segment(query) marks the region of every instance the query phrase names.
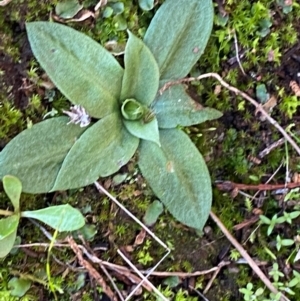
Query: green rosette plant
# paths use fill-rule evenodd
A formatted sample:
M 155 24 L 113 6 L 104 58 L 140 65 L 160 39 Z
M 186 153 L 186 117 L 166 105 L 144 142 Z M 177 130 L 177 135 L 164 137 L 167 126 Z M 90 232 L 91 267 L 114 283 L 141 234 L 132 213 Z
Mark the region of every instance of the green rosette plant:
M 187 94 L 183 85 L 172 86 L 160 95 L 159 90 L 165 83 L 185 77 L 203 53 L 211 32 L 213 20 L 213 6 L 211 0 L 166 0 L 157 11 L 142 41 L 130 32 L 124 55 L 124 69 L 108 51 L 89 37 L 66 26 L 49 22 L 35 22 L 26 24 L 29 41 L 33 52 L 38 61 L 56 86 L 74 105 L 68 113 L 71 121 L 65 116 L 52 118 L 39 123 L 24 131 L 10 141 L 0 154 L 0 177 L 10 174 L 18 177 L 22 181 L 24 193 L 39 193 L 83 187 L 94 182 L 100 177 L 106 177 L 118 171 L 138 151 L 138 164 L 143 175 L 155 193 L 176 219 L 193 228 L 202 229 L 208 217 L 212 200 L 212 193 L 210 176 L 202 156 L 186 134 L 177 126 L 189 126 L 220 117 L 220 112 L 210 108 L 204 108 Z

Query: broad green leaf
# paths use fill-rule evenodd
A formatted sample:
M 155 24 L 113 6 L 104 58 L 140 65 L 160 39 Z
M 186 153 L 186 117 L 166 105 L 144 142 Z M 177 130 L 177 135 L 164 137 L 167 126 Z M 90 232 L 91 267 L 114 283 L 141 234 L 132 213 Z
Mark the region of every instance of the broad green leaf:
M 96 42 L 87 36 L 71 28 L 60 24 L 48 22 L 34 22 L 25 24 L 29 40 L 33 53 L 50 78 L 57 87 L 72 103 L 82 105 L 91 116 L 96 118 L 100 118 L 116 110 L 121 88 L 123 74 L 123 70 L 113 56 L 104 48 Z
M 78 125 L 71 124 L 67 125 L 69 119 L 66 117 L 58 117 L 49 119 L 35 125 L 31 128 L 24 131 L 10 141 L 0 154 L 0 178 L 8 174 L 13 175 L 19 178 L 22 184 L 24 192 L 31 193 L 45 193 L 50 191 L 54 184 L 58 172 L 65 157 L 73 145 L 85 130 Z
M 128 32 L 129 34 L 129 38 L 125 50 L 125 70 L 122 85 L 121 98 L 119 99 L 123 102 L 125 99 L 132 98 L 136 99 L 140 103 L 147 106 L 153 101 L 158 90 L 159 82 L 159 70 L 155 59 L 150 51 L 143 41 L 134 36 L 132 33 Z
M 19 225 L 19 215 L 13 215 L 8 217 L 0 219 L 0 258 L 2 258 L 6 256 L 11 250 L 14 244 L 16 238 L 18 223 Z
M 59 17 L 64 19 L 73 18 L 83 7 L 82 3 L 81 5 L 77 0 L 66 0 L 58 3 L 55 8 L 55 12 Z
M 154 201 L 154 202 L 150 204 L 146 211 L 145 215 L 143 218 L 144 223 L 148 226 L 150 226 L 154 225 L 157 220 L 159 216 L 163 211 L 163 206 L 161 202 L 157 200 Z
M 11 201 L 14 207 L 15 212 L 19 212 L 20 202 L 20 197 L 22 190 L 22 185 L 19 179 L 13 176 L 7 175 L 3 177 L 3 186 L 5 191 L 7 195 Z
M 177 220 L 191 227 L 201 230 L 206 222 L 211 208 L 212 198 L 212 192 L 210 176 L 204 160 L 198 150 L 185 133 L 177 129 L 171 129 L 169 130 L 160 130 L 160 137 L 161 147 L 158 147 L 155 143 L 142 140 L 139 149 L 139 166 L 143 175 L 150 185 L 156 195 L 162 202 Z
M 147 10 L 145 11 L 151 10 L 154 6 L 154 0 L 139 0 L 139 5 L 142 10 Z
M 10 279 L 8 283 L 8 286 L 10 290 L 11 296 L 21 297 L 25 295 L 25 294 L 29 289 L 31 285 L 31 281 L 27 279 L 17 278 L 19 277 L 14 277 Z
M 86 130 L 86 131 L 76 142 L 66 157 L 61 167 L 52 191 L 82 187 L 90 184 L 97 180 L 100 176 L 104 177 L 112 174 L 119 170 L 122 166 L 126 164 L 134 154 L 138 146 L 139 139 L 131 135 L 123 126 L 120 114 L 114 113 L 105 117 Z
M 123 120 L 123 122 L 125 126 L 129 133 L 133 134 L 132 135 L 142 139 L 155 142 L 160 147 L 159 134 L 157 119 L 153 118 L 150 122 L 145 123 L 142 119 L 133 121 Z
M 46 224 L 51 227 L 60 232 L 67 231 L 73 231 L 78 229 L 84 226 L 85 222 L 84 218 L 78 209 L 74 208 L 68 204 L 64 204 L 66 205 L 61 205 L 53 206 L 38 210 L 30 211 L 24 211 L 20 214 L 23 217 L 36 219 Z
M 16 237 L 17 231 L 17 227 L 16 227 L 11 234 L 0 240 L 0 258 L 2 258 L 8 255 L 12 249 L 14 245 Z M 1 230 L 1 226 L 0 224 L 0 228 Z
M 19 216 L 18 214 L 14 214 L 5 218 L 0 219 L 0 241 L 1 241 L 12 234 L 17 229 L 19 221 Z
M 185 91 L 184 85 L 175 85 L 163 92 L 163 94 L 157 97 L 154 102 L 153 110 L 157 118 L 159 128 L 174 128 L 179 125 L 184 126 L 188 126 L 201 123 L 206 121 L 215 119 L 221 117 L 222 113 L 212 108 L 205 108 L 197 102 L 192 99 Z
M 194 65 L 199 59 L 205 48 L 211 33 L 214 15 L 212 1 L 210 0 L 190 0 L 186 1 L 178 0 L 166 0 L 157 11 L 144 37 L 144 41 L 153 54 L 158 64 L 161 76 L 160 79 L 178 79 L 186 76 Z

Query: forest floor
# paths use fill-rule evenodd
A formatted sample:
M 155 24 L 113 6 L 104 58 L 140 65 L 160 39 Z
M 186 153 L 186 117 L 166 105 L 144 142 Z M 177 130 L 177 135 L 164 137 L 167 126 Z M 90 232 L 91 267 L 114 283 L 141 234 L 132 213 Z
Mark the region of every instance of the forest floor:
M 298 301 L 300 293 L 300 267 L 297 255 L 300 243 L 299 229 L 300 199 L 299 155 L 270 122 L 246 99 L 221 86 L 215 78 L 189 83 L 189 93 L 204 106 L 216 108 L 224 114 L 220 119 L 187 128 L 186 132 L 203 155 L 210 171 L 213 185 L 213 212 L 237 241 L 241 244 L 275 287 L 290 300 Z M 204 54 L 191 72 L 191 76 L 212 72 L 218 73 L 226 82 L 256 100 L 299 145 L 300 125 L 299 102 L 300 90 L 300 5 L 294 1 L 273 0 L 247 1 L 217 0 L 215 4 L 215 19 L 212 34 Z M 202 234 L 181 224 L 165 210 L 151 229 L 171 250 L 171 254 L 163 261 L 149 279 L 166 297 L 177 301 L 278 300 L 250 267 L 213 219 L 209 219 Z M 25 22 L 50 19 L 59 1 L 15 0 L 0 7 L 0 150 L 23 129 L 42 120 L 45 114 L 58 112 L 69 107 L 68 100 L 53 87 L 46 86 L 45 74 L 33 56 L 26 34 Z M 167 251 L 148 235 L 144 236 L 138 224 L 106 196 L 91 185 L 82 189 L 39 195 L 23 194 L 21 199 L 22 209 L 29 210 L 68 203 L 77 208 L 85 215 L 87 224 L 82 231 L 83 242 L 75 232 L 74 239 L 102 261 L 121 292 L 130 292 L 135 286 L 132 271 L 116 250 L 121 249 L 139 270 L 147 270 L 160 260 Z M 78 260 L 70 248 L 54 245 L 49 252 L 49 240 L 42 231 L 43 227 L 28 220 L 21 222 L 18 232 L 18 241 L 27 247 L 14 248 L 8 257 L 0 261 L 0 300 L 107 300 L 96 280 L 92 278 L 89 268 L 80 267 Z M 153 10 L 143 12 L 135 0 L 110 1 L 123 4 L 121 12 L 104 18 L 102 8 L 98 18 L 89 17 L 66 24 L 87 34 L 102 44 L 114 38 L 120 47 L 127 41 L 126 27 L 141 37 L 162 1 L 158 1 Z M 141 176 L 134 157 L 118 174 L 100 181 L 128 210 L 141 220 L 155 197 Z M 132 300 L 157 300 L 146 284 L 142 289 L 138 290 Z M 93 0 L 82 0 L 84 14 L 88 14 L 99 1 Z M 8 206 L 8 199 L 1 186 L 0 191 L 1 209 Z M 11 279 L 24 279 L 30 283 L 29 289 L 23 284 Z M 103 274 L 98 264 L 86 257 L 87 261 Z M 52 274 L 49 280 L 48 266 Z M 46 245 L 30 245 L 34 243 Z

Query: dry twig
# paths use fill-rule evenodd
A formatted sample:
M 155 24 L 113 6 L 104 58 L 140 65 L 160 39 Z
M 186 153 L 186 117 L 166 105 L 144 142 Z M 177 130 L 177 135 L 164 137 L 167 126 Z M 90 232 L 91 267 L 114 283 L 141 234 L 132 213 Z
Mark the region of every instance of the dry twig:
M 227 229 L 216 215 L 211 211 L 210 216 L 214 221 L 223 233 L 231 243 L 239 252 L 256 274 L 261 280 L 268 288 L 269 290 L 275 294 L 279 291 L 275 288 L 271 282 L 265 275 L 255 262 L 249 255 L 247 252 L 239 243 L 229 232 Z M 290 301 L 287 297 L 282 294 L 281 295 L 281 301 Z
M 300 183 L 295 183 L 275 184 L 262 184 L 252 185 L 236 183 L 229 181 L 224 181 L 224 182 L 216 184 L 217 188 L 222 191 L 231 191 L 235 189 L 240 190 L 249 190 L 268 191 L 280 189 L 292 189 L 298 187 L 300 187 Z
M 244 76 L 245 75 L 246 75 L 240 60 L 238 45 L 237 34 L 236 36 L 236 32 L 234 29 L 233 34 L 234 38 L 234 42 L 236 54 L 236 59 L 241 70 Z
M 181 79 L 166 83 L 159 91 L 160 95 L 161 94 L 170 87 L 174 85 L 185 83 L 193 81 L 198 81 L 205 78 L 209 78 L 212 77 L 218 80 L 223 87 L 224 87 L 247 100 L 256 107 L 256 111 L 259 111 L 272 125 L 278 129 L 278 130 L 292 146 L 300 156 L 300 149 L 298 145 L 297 144 L 277 122 L 277 121 L 272 118 L 264 109 L 261 104 L 258 103 L 252 98 L 247 94 L 234 87 L 229 85 L 228 83 L 224 81 L 220 75 L 216 73 L 207 73 L 201 75 L 197 77 L 193 77 Z
M 101 287 L 103 291 L 111 300 L 116 301 L 117 301 L 117 298 L 110 288 L 106 283 L 104 279 L 98 272 L 88 261 L 84 259 L 81 251 L 79 247 L 76 243 L 72 237 L 68 237 L 67 240 L 74 253 L 76 254 L 79 261 L 79 264 L 87 270 L 92 278 L 94 278 Z
M 213 276 L 210 279 L 203 292 L 204 296 L 207 293 L 211 286 L 214 280 L 217 276 L 222 268 L 223 267 L 229 263 L 227 262 L 224 261 L 220 262 L 217 268 L 214 272 Z

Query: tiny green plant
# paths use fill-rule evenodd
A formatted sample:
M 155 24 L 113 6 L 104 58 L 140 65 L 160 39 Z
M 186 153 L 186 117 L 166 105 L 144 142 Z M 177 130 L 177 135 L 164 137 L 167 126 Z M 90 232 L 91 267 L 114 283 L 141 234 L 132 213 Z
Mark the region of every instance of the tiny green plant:
M 262 295 L 264 290 L 261 288 L 257 289 L 254 293 L 253 289 L 253 285 L 252 283 L 248 283 L 246 287 L 247 288 L 242 288 L 239 290 L 244 296 L 244 300 L 246 301 L 250 301 L 259 300 L 258 297 Z
M 31 211 L 20 211 L 20 198 L 22 189 L 22 185 L 19 179 L 13 176 L 7 175 L 3 177 L 3 183 L 4 189 L 14 208 L 14 211 L 0 210 L 0 214 L 7 217 L 0 219 L 0 258 L 5 257 L 12 249 L 16 238 L 17 230 L 20 218 L 25 217 L 39 220 L 60 232 L 67 231 L 74 231 L 84 226 L 84 218 L 78 210 L 67 204 L 65 205 L 61 205 L 53 206 L 43 209 Z
M 291 224 L 293 219 L 297 218 L 300 214 L 300 211 L 293 211 L 289 213 L 284 211 L 283 214 L 283 216 L 278 217 L 277 213 L 276 215 L 275 213 L 271 219 L 270 219 L 264 215 L 260 215 L 260 220 L 262 224 L 266 224 L 269 225 L 267 232 L 268 237 L 272 232 L 275 226 L 282 223 L 286 222 L 290 224 Z
M 211 32 L 213 20 L 213 6 L 211 0 L 192 0 L 184 2 L 177 0 L 167 0 L 161 5 L 146 32 L 143 41 L 130 32 L 124 55 L 124 70 L 118 61 L 103 47 L 85 35 L 60 24 L 48 22 L 35 22 L 26 24 L 29 41 L 34 55 L 57 87 L 73 104 L 70 111 L 63 111 L 70 117 L 54 117 L 37 124 L 24 131 L 8 143 L 0 155 L 0 176 L 11 174 L 17 176 L 22 182 L 24 191 L 30 193 L 39 193 L 83 187 L 93 183 L 100 177 L 112 175 L 128 162 L 138 150 L 138 167 L 156 195 L 165 205 L 175 218 L 193 228 L 202 229 L 208 217 L 212 200 L 211 180 L 204 159 L 186 134 L 177 127 L 193 125 L 220 117 L 220 112 L 210 108 L 204 108 L 187 94 L 182 84 L 172 86 L 161 94 L 159 90 L 167 83 L 185 77 L 203 53 Z

